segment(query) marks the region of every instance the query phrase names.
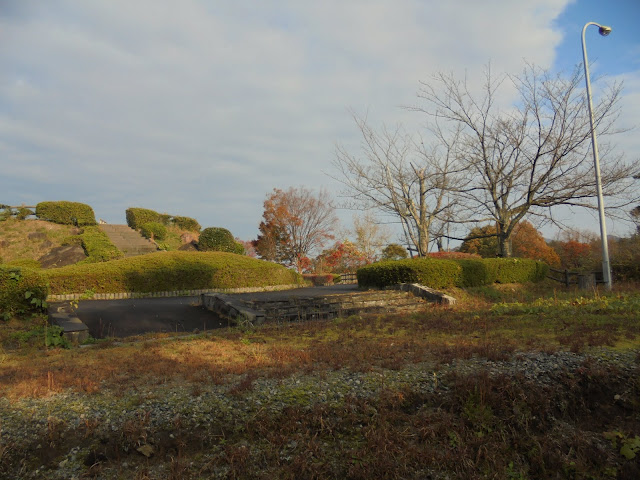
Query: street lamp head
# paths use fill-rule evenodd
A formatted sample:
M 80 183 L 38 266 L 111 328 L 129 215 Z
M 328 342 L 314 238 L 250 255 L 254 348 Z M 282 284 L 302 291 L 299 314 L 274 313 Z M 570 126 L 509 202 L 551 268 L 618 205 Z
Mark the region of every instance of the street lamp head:
M 612 30 L 611 27 L 607 26 L 599 26 L 599 31 L 600 35 L 605 36 L 609 35 L 610 34 Z

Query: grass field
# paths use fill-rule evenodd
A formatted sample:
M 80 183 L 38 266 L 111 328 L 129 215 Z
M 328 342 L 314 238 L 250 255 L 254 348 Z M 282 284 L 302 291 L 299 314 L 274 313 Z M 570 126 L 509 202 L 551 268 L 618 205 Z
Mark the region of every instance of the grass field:
M 510 285 L 450 291 L 460 302 L 454 309 L 431 305 L 418 314 L 351 317 L 338 320 L 266 325 L 255 329 L 221 329 L 187 337 L 157 335 L 119 341 L 105 340 L 84 348 L 45 349 L 41 318 L 15 319 L 0 326 L 0 472 L 11 478 L 344 478 L 514 478 L 640 478 L 640 293 L 634 285 L 618 286 L 612 293 L 570 291 L 546 283 L 539 285 Z

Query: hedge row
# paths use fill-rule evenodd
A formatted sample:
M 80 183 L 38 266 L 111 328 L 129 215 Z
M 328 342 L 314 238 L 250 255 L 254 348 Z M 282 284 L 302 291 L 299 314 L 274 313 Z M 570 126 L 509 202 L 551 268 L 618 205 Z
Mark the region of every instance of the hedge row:
M 106 234 L 95 225 L 90 227 L 85 227 L 83 232 L 79 237 L 81 240 L 81 244 L 88 257 L 87 259 L 81 261 L 81 263 L 88 263 L 105 262 L 121 258 L 125 255 L 114 245 Z
M 46 281 L 40 272 L 28 268 L 12 267 L 5 265 L 0 265 L 0 320 L 8 318 L 15 314 L 41 310 L 45 306 L 44 302 L 48 294 L 48 289 Z
M 521 283 L 531 281 L 540 281 L 546 277 L 549 267 L 543 263 L 528 259 L 481 259 L 445 260 L 425 258 L 394 261 L 386 261 L 375 263 L 361 268 L 357 271 L 358 285 L 365 287 L 373 287 L 382 288 L 400 283 L 418 283 L 432 288 L 463 287 L 477 286 L 498 283 Z
M 36 215 L 39 219 L 59 224 L 80 226 L 91 225 L 95 225 L 96 221 L 93 209 L 88 205 L 76 202 L 60 201 L 55 202 L 41 202 L 36 205 Z
M 146 238 L 156 240 L 164 240 L 167 235 L 167 231 L 166 227 L 162 223 L 156 222 L 149 222 L 141 225 L 141 234 Z
M 165 225 L 174 225 L 184 230 L 190 231 L 199 232 L 201 228 L 200 224 L 193 218 L 181 216 L 174 216 L 166 214 L 161 214 L 153 210 L 142 208 L 133 207 L 126 210 L 126 218 L 128 226 L 134 229 L 141 229 L 145 224 L 152 223 L 159 223 Z
M 220 252 L 175 252 L 157 253 L 121 259 L 103 263 L 79 264 L 48 270 L 42 272 L 50 284 L 51 294 L 83 293 L 89 291 L 101 293 L 175 291 L 184 290 L 259 287 L 276 285 L 299 284 L 302 280 L 298 274 L 282 266 L 273 263 L 238 255 Z

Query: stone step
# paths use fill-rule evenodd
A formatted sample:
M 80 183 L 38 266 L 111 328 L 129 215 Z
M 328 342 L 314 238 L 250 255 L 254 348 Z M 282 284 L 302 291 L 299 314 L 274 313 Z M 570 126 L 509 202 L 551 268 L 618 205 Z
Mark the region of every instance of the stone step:
M 328 319 L 366 313 L 387 313 L 416 311 L 422 309 L 427 302 L 423 298 L 404 291 L 383 290 L 379 291 L 354 292 L 346 295 L 333 295 L 309 297 L 293 297 L 289 299 L 267 300 L 243 300 L 219 294 L 203 295 L 202 304 L 207 308 L 232 321 L 241 321 L 248 320 L 255 324 L 265 321 L 296 321 Z
M 158 249 L 155 243 L 145 238 L 138 232 L 132 229 L 127 225 L 100 224 L 100 229 L 108 236 L 110 240 L 118 249 L 124 253 L 126 257 L 141 255 L 157 251 Z

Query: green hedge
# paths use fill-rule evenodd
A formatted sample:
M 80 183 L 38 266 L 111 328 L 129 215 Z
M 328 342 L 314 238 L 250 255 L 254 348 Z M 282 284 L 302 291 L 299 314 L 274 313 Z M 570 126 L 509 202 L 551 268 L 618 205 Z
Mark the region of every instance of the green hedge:
M 418 283 L 433 288 L 444 288 L 458 285 L 462 276 L 462 268 L 457 262 L 449 260 L 437 260 L 422 258 L 420 259 L 409 259 L 394 261 L 383 261 L 365 266 L 357 270 L 357 277 L 359 286 L 380 288 L 401 283 Z
M 45 278 L 40 272 L 28 268 L 14 267 L 4 265 L 0 265 L 0 320 L 9 318 L 15 314 L 39 311 L 46 307 L 45 301 L 49 290 Z
M 199 232 L 201 228 L 200 224 L 193 218 L 182 216 L 174 216 L 167 214 L 161 214 L 152 210 L 143 208 L 131 207 L 126 210 L 126 217 L 127 223 L 131 228 L 136 229 L 142 228 L 144 224 L 151 223 L 158 223 L 167 226 L 174 225 L 181 229 L 195 232 Z
M 468 287 L 499 283 L 519 283 L 540 281 L 546 277 L 548 270 L 548 266 L 542 262 L 529 259 L 471 259 L 445 260 L 425 258 L 394 261 L 386 261 L 375 263 L 361 268 L 357 271 L 358 285 L 365 287 L 374 287 L 381 288 L 400 283 L 419 283 L 431 288 Z
M 218 252 L 180 252 L 176 251 L 151 254 L 92 264 L 79 264 L 48 270 L 41 271 L 49 282 L 52 294 L 83 293 L 90 290 L 99 293 L 175 291 L 199 289 L 212 289 L 275 286 L 302 283 L 301 277 L 295 272 L 277 264 L 228 253 Z
M 83 226 L 96 224 L 95 215 L 93 209 L 88 205 L 76 202 L 60 201 L 55 202 L 41 202 L 36 205 L 36 215 L 39 219 L 48 221 L 59 224 Z
M 105 262 L 116 259 L 122 258 L 124 255 L 111 241 L 107 235 L 96 225 L 91 227 L 85 227 L 83 232 L 79 237 L 82 245 L 88 257 L 78 263 L 88 263 Z
M 129 227 L 133 229 L 137 229 L 141 228 L 144 224 L 152 222 L 156 222 L 161 223 L 159 213 L 149 209 L 139 208 L 133 207 L 126 210 L 126 220 Z
M 157 240 L 164 240 L 167 235 L 167 228 L 162 223 L 154 222 L 149 222 L 141 225 L 141 233 L 145 238 Z
M 194 219 L 189 217 L 179 216 L 175 216 L 171 218 L 171 222 L 178 227 L 183 230 L 191 231 L 196 232 L 200 232 L 201 228 L 200 224 Z
M 224 228 L 215 227 L 204 228 L 199 237 L 198 244 L 198 249 L 202 251 L 217 251 L 241 254 L 244 254 L 244 247 L 236 241 L 230 231 Z
M 495 258 L 493 259 L 484 259 L 482 260 L 493 273 L 494 279 L 491 283 L 514 283 L 537 282 L 542 280 L 547 277 L 549 266 L 543 262 L 522 258 Z

